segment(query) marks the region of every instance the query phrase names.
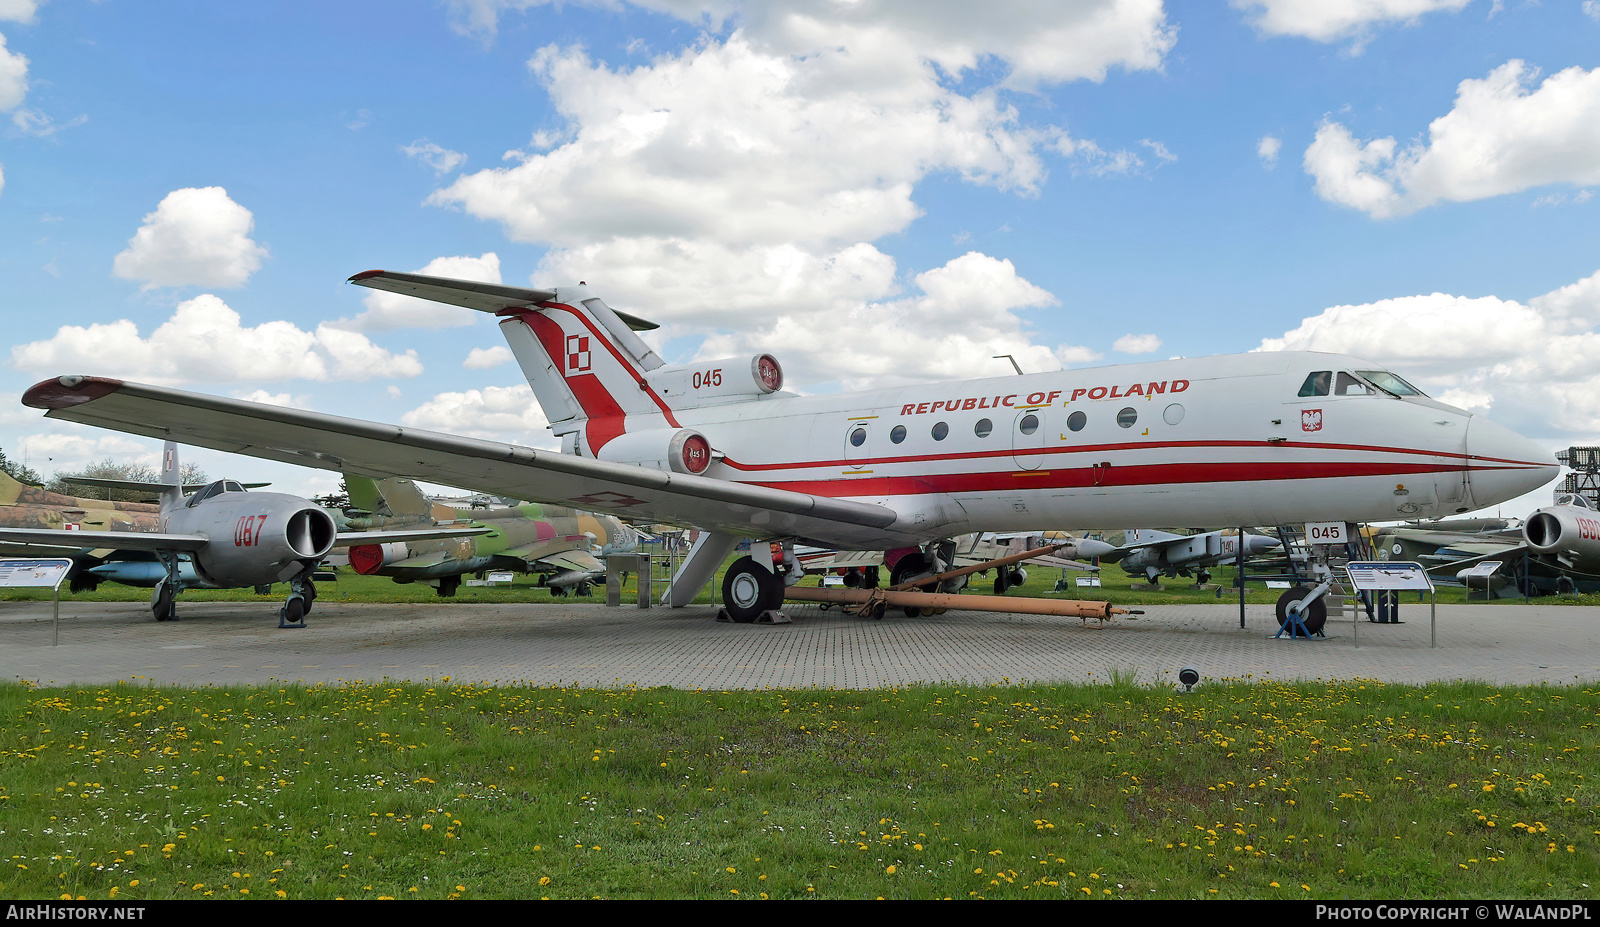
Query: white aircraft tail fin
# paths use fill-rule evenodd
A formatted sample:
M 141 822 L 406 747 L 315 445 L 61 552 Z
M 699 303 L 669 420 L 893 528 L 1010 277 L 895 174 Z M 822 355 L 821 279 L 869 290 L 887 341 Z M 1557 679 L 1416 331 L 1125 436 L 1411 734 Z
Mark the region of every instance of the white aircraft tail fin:
M 595 457 L 608 442 L 628 431 L 627 417 L 665 415 L 672 426 L 674 410 L 757 399 L 782 388 L 782 372 L 776 360 L 767 354 L 669 367 L 636 333 L 658 326 L 612 309 L 584 285 L 539 290 L 384 271 L 368 271 L 350 278 L 351 283 L 493 313 L 501 318 L 501 331 L 566 451 Z

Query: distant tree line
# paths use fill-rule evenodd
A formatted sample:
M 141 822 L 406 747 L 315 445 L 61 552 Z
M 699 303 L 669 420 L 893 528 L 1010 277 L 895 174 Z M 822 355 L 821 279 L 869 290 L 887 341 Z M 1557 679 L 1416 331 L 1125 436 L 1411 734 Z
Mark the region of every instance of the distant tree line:
M 91 478 L 153 483 L 160 479 L 160 470 L 149 465 L 119 462 L 109 457 L 76 471 L 57 473 L 47 482 L 33 469 L 9 459 L 0 450 L 0 469 L 20 482 L 42 487 L 49 491 L 82 498 L 130 502 L 154 501 L 153 493 L 144 490 L 97 487 L 74 482 L 74 478 Z M 180 477 L 184 484 L 202 484 L 208 482 L 206 474 L 192 462 L 181 465 Z

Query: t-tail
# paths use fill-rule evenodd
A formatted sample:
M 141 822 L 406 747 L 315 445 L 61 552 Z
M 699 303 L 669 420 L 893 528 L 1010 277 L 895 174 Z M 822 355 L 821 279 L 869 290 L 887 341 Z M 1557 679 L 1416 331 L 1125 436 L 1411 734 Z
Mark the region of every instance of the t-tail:
M 488 312 L 499 316 L 502 333 L 567 453 L 694 474 L 702 473 L 711 463 L 711 445 L 698 431 L 680 426 L 676 413 L 687 409 L 761 399 L 782 389 L 782 370 L 775 358 L 766 354 L 669 366 L 635 333 L 658 326 L 614 310 L 582 284 L 546 291 L 383 271 L 368 271 L 350 278 L 352 283 Z

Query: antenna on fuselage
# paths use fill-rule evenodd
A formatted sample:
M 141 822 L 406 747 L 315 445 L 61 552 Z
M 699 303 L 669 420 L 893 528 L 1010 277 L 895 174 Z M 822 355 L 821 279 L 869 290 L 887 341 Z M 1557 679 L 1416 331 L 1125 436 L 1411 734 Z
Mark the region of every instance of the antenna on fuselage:
M 995 360 L 1003 358 L 1009 361 L 1018 375 L 1024 375 L 1020 368 L 1020 367 L 1012 355 L 1011 354 L 993 356 Z

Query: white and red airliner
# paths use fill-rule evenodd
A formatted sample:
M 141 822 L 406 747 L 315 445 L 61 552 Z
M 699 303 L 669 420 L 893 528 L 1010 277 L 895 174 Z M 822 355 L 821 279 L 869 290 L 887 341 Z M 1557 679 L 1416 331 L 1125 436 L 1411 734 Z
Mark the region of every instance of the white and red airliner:
M 56 417 L 225 451 L 378 477 L 402 476 L 503 495 L 698 527 L 703 533 L 663 597 L 672 606 L 691 602 L 741 537 L 858 550 L 884 550 L 897 578 L 938 569 L 940 541 L 965 533 L 1123 526 L 1281 524 L 1309 520 L 1375 521 L 1454 514 L 1509 500 L 1554 479 L 1560 469 L 1550 453 L 1498 424 L 1427 397 L 1391 371 L 1350 356 L 1287 352 L 1194 358 L 814 396 L 785 392 L 781 365 L 769 354 L 668 366 L 635 332 L 654 326 L 611 309 L 583 285 L 541 290 L 370 270 L 351 278 L 352 283 L 493 313 L 561 443 L 561 453 L 93 377 L 65 376 L 30 387 L 23 401 Z M 730 613 L 745 622 L 782 601 L 784 573 L 763 557 L 738 560 L 723 582 Z

